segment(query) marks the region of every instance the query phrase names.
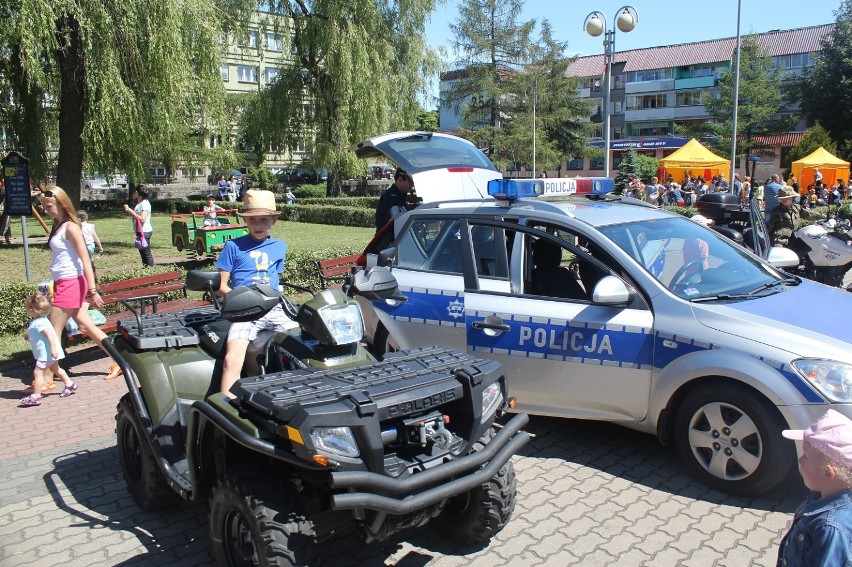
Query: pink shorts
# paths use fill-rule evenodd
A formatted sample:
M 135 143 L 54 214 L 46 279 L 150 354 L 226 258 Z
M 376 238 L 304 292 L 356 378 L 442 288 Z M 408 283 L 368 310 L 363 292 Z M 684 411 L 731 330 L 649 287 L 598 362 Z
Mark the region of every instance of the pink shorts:
M 76 278 L 61 279 L 54 282 L 54 294 L 53 305 L 65 309 L 77 309 L 82 306 L 88 291 L 88 286 L 84 275 L 81 275 Z

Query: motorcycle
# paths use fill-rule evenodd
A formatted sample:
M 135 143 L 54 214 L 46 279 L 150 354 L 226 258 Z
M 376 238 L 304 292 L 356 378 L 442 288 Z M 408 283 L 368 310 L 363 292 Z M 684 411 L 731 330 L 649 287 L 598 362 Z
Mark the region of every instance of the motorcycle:
M 843 281 L 847 272 L 852 268 L 852 234 L 849 220 L 829 218 L 816 221 L 812 224 L 804 226 L 795 231 L 787 247 L 798 254 L 801 260 L 797 275 L 834 287 L 843 287 Z M 845 289 L 852 292 L 852 284 Z

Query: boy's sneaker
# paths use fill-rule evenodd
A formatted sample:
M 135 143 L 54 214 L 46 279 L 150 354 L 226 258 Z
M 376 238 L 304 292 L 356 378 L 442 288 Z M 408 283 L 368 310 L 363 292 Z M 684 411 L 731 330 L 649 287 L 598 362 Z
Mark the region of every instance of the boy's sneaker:
M 74 382 L 69 386 L 65 387 L 60 395 L 60 397 L 67 397 L 73 394 L 77 391 L 78 387 L 78 383 Z
M 21 399 L 19 405 L 23 407 L 40 406 L 42 400 L 41 396 L 36 396 L 32 394 Z

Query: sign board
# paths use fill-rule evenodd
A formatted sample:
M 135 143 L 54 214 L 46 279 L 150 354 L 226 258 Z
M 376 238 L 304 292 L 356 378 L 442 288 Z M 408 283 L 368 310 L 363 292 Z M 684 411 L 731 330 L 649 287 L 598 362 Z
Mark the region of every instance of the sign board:
M 749 156 L 748 159 L 749 162 L 760 162 L 760 156 Z
M 11 152 L 2 160 L 2 164 L 6 195 L 6 205 L 8 213 L 14 216 L 29 215 L 32 209 L 31 200 L 31 194 L 28 165 L 28 159 L 15 152 Z
M 762 172 L 771 173 L 774 168 L 774 162 L 756 162 L 755 165 L 755 172 Z

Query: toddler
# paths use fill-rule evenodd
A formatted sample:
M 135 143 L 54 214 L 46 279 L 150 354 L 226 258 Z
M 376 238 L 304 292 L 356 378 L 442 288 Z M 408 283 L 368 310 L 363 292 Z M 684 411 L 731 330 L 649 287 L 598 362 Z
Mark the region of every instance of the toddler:
M 88 222 L 88 216 L 86 212 L 82 210 L 76 212 L 81 224 L 81 229 L 85 244 L 89 254 L 90 259 L 93 257 L 96 244 L 99 253 L 103 253 L 103 249 L 99 238 L 97 234 L 93 223 Z
M 811 565 L 849 565 L 852 560 L 852 477 L 852 420 L 834 410 L 828 410 L 826 414 L 806 430 L 786 430 L 781 433 L 785 438 L 803 441 L 802 455 L 799 459 L 799 471 L 807 488 L 814 491 L 796 511 L 790 529 L 781 541 L 778 558 L 778 565 L 794 566 Z
M 59 339 L 47 315 L 50 310 L 50 303 L 44 295 L 38 292 L 27 298 L 25 305 L 28 316 L 32 319 L 28 327 L 27 333 L 35 361 L 33 388 L 33 393 L 19 400 L 22 407 L 33 406 L 40 406 L 42 398 L 41 394 L 45 380 L 45 370 L 49 370 L 63 381 L 64 388 L 60 396 L 64 398 L 75 393 L 78 387 L 58 364 L 58 360 L 64 357 Z

